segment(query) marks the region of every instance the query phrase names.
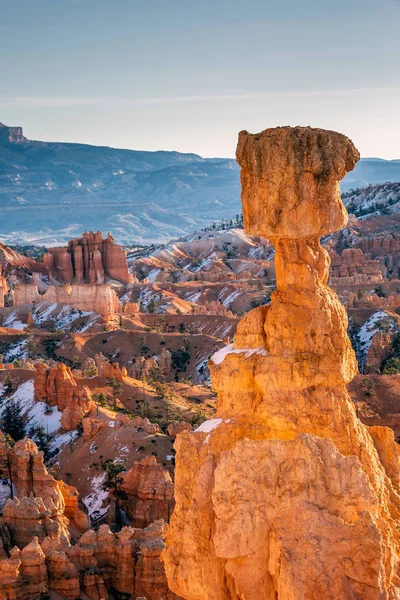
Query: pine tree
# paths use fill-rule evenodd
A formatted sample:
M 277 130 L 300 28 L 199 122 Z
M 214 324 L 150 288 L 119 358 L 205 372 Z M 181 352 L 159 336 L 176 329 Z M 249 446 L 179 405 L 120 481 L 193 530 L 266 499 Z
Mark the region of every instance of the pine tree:
M 45 431 L 43 424 L 37 430 L 35 434 L 35 441 L 39 450 L 44 453 L 44 458 L 45 464 L 51 457 L 51 452 L 49 439 L 49 435 Z
M 102 485 L 103 489 L 111 492 L 115 499 L 116 519 L 117 530 L 119 531 L 122 525 L 120 503 L 120 499 L 126 499 L 126 493 L 121 489 L 121 485 L 123 482 L 122 472 L 127 471 L 124 463 L 109 459 L 101 463 L 102 468 L 106 474 L 105 482 Z
M 2 427 L 3 433 L 7 434 L 15 441 L 22 440 L 25 436 L 25 428 L 20 406 L 13 398 L 6 403 L 6 405 L 3 417 Z

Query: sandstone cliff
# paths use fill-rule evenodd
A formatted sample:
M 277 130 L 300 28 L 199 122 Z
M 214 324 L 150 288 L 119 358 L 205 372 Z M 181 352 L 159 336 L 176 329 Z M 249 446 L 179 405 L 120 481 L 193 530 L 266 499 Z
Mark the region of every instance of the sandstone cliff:
M 91 312 L 93 311 L 101 315 L 106 319 L 112 317 L 114 313 L 119 311 L 121 307 L 115 292 L 109 284 L 95 285 L 89 285 L 79 284 L 59 286 L 54 285 L 50 285 L 44 294 L 40 295 L 36 283 L 17 285 L 13 291 L 14 305 L 18 306 L 22 304 L 37 304 L 43 302 L 66 304 L 78 310 Z
M 182 432 L 176 440 L 175 508 L 171 521 L 164 558 L 170 589 L 189 600 L 297 600 L 400 599 L 399 538 L 396 522 L 400 514 L 398 447 L 385 428 L 374 427 L 371 431 L 357 419 L 345 385 L 357 374 L 357 361 L 347 336 L 347 316 L 335 293 L 327 285 L 330 260 L 319 238 L 345 226 L 347 217 L 339 195 L 339 182 L 360 158 L 352 143 L 343 135 L 324 130 L 285 127 L 263 131 L 256 135 L 240 132 L 236 158 L 241 166 L 242 198 L 245 228 L 251 233 L 269 237 L 275 246 L 277 288 L 267 309 L 251 311 L 242 321 L 233 345 L 219 351 L 210 363 L 213 386 L 218 393 L 217 416 L 192 432 Z

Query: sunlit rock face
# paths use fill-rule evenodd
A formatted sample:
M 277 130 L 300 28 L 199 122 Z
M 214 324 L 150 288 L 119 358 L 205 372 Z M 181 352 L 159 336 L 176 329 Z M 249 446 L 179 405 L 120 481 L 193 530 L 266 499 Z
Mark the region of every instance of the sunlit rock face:
M 373 434 L 358 420 L 345 386 L 357 373 L 357 363 L 347 335 L 347 316 L 335 293 L 327 286 L 330 260 L 319 238 L 345 226 L 347 216 L 339 194 L 339 182 L 360 157 L 350 140 L 341 134 L 317 129 L 281 127 L 253 135 L 241 131 L 236 158 L 242 168 L 242 198 L 245 228 L 251 233 L 268 237 L 275 244 L 277 289 L 268 308 L 249 312 L 239 325 L 233 345 L 219 351 L 209 362 L 214 387 L 218 393 L 217 418 L 203 424 L 195 431 L 179 433 L 176 443 L 175 502 L 164 558 L 170 589 L 188 600 L 297 600 L 400 599 L 397 520 L 400 515 L 398 452 L 392 436 L 386 435 L 386 428 L 374 428 Z

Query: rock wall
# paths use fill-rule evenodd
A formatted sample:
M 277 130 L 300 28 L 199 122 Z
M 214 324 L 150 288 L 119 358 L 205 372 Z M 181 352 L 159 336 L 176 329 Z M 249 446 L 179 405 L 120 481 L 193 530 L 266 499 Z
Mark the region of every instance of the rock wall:
M 126 253 L 121 246 L 115 244 L 111 233 L 104 240 L 102 232 L 85 232 L 82 237 L 73 239 L 69 242 L 68 247 L 62 247 L 50 248 L 43 258 L 43 262 L 53 277 L 62 283 L 78 283 L 103 284 L 107 279 L 114 279 L 125 284 L 131 283 L 131 279 L 126 260 Z
M 343 135 L 318 129 L 286 127 L 267 130 L 256 135 L 240 132 L 236 158 L 241 166 L 242 198 L 245 229 L 274 241 L 277 287 L 267 311 L 252 310 L 242 321 L 233 345 L 216 352 L 210 363 L 213 386 L 218 393 L 217 418 L 202 424 L 195 432 L 182 432 L 176 440 L 175 505 L 163 557 L 171 590 L 189 600 L 265 600 L 306 598 L 310 600 L 393 599 L 400 598 L 398 520 L 400 513 L 399 462 L 392 459 L 398 451 L 393 436 L 385 435 L 387 428 L 378 428 L 383 435 L 373 435 L 358 419 L 346 388 L 358 370 L 356 360 L 347 335 L 347 316 L 335 293 L 327 286 L 330 260 L 318 239 L 346 225 L 346 212 L 340 200 L 339 182 L 360 157 L 352 143 Z
M 39 302 L 44 302 L 65 304 L 82 311 L 95 312 L 108 319 L 121 310 L 121 306 L 114 290 L 108 284 L 96 285 L 89 285 L 79 284 L 59 286 L 50 285 L 47 290 L 43 295 L 39 294 L 36 284 L 16 285 L 13 294 L 15 307 L 22 304 L 39 304 Z

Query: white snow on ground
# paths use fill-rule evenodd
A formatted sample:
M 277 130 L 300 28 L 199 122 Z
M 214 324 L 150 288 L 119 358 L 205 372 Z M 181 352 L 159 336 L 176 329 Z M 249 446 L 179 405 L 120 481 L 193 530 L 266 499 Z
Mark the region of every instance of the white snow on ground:
M 98 316 L 96 313 L 88 311 L 81 311 L 64 304 L 57 314 L 60 305 L 56 303 L 47 306 L 46 303 L 41 303 L 37 308 L 34 314 L 34 323 L 39 326 L 44 322 L 48 320 L 53 320 L 56 328 L 61 329 L 66 329 L 78 319 L 85 317 L 90 317 L 89 321 L 80 327 L 79 331 L 84 332 L 97 320 Z
M 17 316 L 17 314 L 14 310 L 14 312 L 10 313 L 2 325 L 3 327 L 10 328 L 18 330 L 24 330 L 27 326 L 27 324 L 20 321 Z
M 356 346 L 357 356 L 360 362 L 361 371 L 364 368 L 367 355 L 372 342 L 373 337 L 380 329 L 380 324 L 386 324 L 389 328 L 389 330 L 394 330 L 397 326 L 393 319 L 384 311 L 378 310 L 365 322 L 359 330 L 356 336 Z
M 30 426 L 43 426 L 46 433 L 50 435 L 59 430 L 61 426 L 60 421 L 62 413 L 55 407 L 49 407 L 43 402 L 35 402 L 33 407 L 27 412 L 27 419 Z
M 214 418 L 216 419 L 211 419 L 204 422 L 194 431 L 197 432 L 203 432 L 208 433 L 212 431 L 218 427 L 222 422 L 222 418 Z
M 57 308 L 57 303 L 54 303 L 47 307 L 46 306 L 42 312 L 41 309 L 44 305 L 39 305 L 33 316 L 34 323 L 35 325 L 39 325 L 49 319 L 50 317 Z
M 194 293 L 192 292 L 186 296 L 185 300 L 186 300 L 189 302 L 196 303 L 202 294 L 202 291 L 199 291 Z
M 22 360 L 28 358 L 28 352 L 27 348 L 28 340 L 24 338 L 13 343 L 7 346 L 7 348 L 3 355 L 5 363 L 10 363 L 18 359 Z
M 254 349 L 233 349 L 233 344 L 228 345 L 222 348 L 213 355 L 211 356 L 211 360 L 218 365 L 222 363 L 225 358 L 228 354 L 245 354 L 245 358 L 249 358 L 252 354 L 256 353 L 260 355 L 267 355 L 267 350 L 263 347 L 258 348 Z
M 88 511 L 89 516 L 94 517 L 99 517 L 105 515 L 108 509 L 108 506 L 104 507 L 102 506 L 104 501 L 108 498 L 108 491 L 102 489 L 102 484 L 104 483 L 106 476 L 105 472 L 101 474 L 96 476 L 92 479 L 91 486 L 92 492 L 82 500 Z
M 14 394 L 10 398 L 17 402 L 21 408 L 21 412 L 26 421 L 26 429 L 43 425 L 46 433 L 51 434 L 55 433 L 60 427 L 61 412 L 57 411 L 57 407 L 49 407 L 45 402 L 36 402 L 34 399 L 34 385 L 33 380 L 28 380 L 19 386 Z M 0 408 L 0 417 L 5 410 L 6 402 L 3 402 Z
M 161 269 L 153 268 L 155 269 L 152 269 L 146 277 L 147 277 L 148 281 L 152 283 L 155 282 L 158 275 L 161 271 Z
M 53 451 L 57 449 L 61 450 L 60 449 L 69 444 L 74 442 L 78 436 L 78 432 L 76 430 L 63 433 L 54 437 L 50 444 L 50 450 Z
M 227 308 L 231 305 L 236 298 L 241 295 L 242 291 L 240 290 L 235 290 L 225 298 L 222 302 L 223 305 Z

